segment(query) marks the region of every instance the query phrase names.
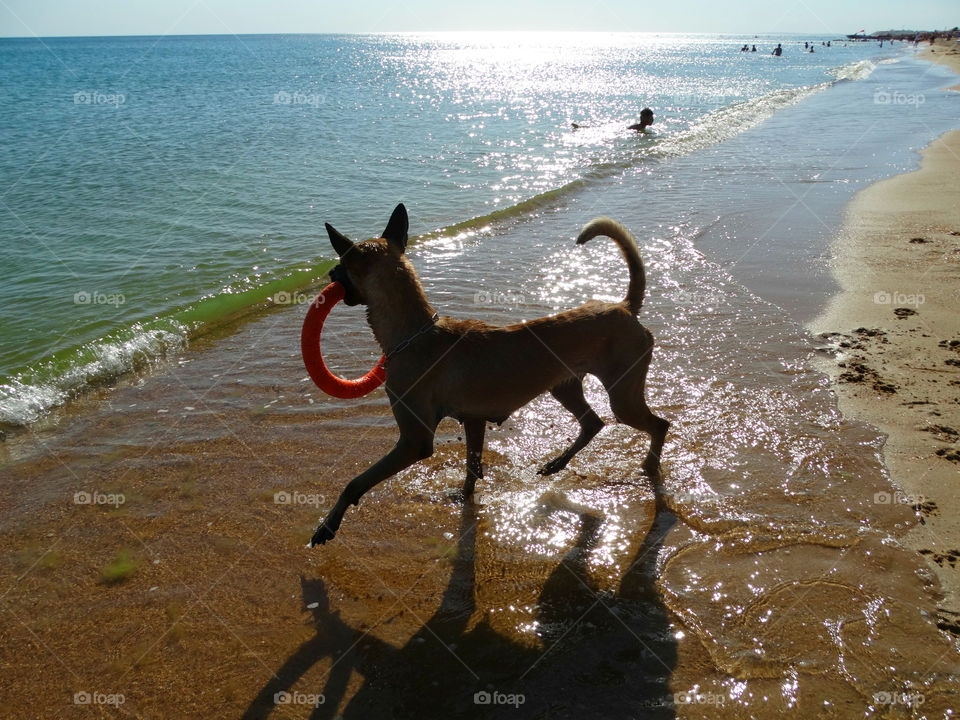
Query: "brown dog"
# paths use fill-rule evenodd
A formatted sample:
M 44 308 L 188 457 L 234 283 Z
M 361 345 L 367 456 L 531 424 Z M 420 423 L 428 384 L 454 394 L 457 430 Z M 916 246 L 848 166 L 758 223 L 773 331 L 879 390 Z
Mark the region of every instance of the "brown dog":
M 600 431 L 604 423 L 585 401 L 581 379 L 587 372 L 599 378 L 607 390 L 616 420 L 651 434 L 652 440 L 643 468 L 649 474 L 656 473 L 669 422 L 651 413 L 644 398 L 645 380 L 653 346 L 652 334 L 636 320 L 646 288 L 643 264 L 634 239 L 623 226 L 607 218 L 594 219 L 577 238 L 578 245 L 605 234 L 618 244 L 628 265 L 630 277 L 626 298 L 618 303 L 590 301 L 575 309 L 533 321 L 502 327 L 491 326 L 479 321 L 439 317 L 428 301 L 413 266 L 405 256 L 409 218 L 402 203 L 396 207 L 381 238 L 354 243 L 327 224 L 326 229 L 340 261 L 329 276 L 344 285 L 347 305 L 365 304 L 370 327 L 387 358 L 385 387 L 401 435 L 393 450 L 349 483 L 310 541 L 313 546 L 334 538 L 347 508 L 375 485 L 433 453 L 434 431 L 443 417 L 452 417 L 463 423 L 466 440 L 466 477 L 462 492 L 464 499 L 471 496 L 476 480 L 483 477 L 481 461 L 486 421 L 502 423 L 510 414 L 547 390 L 579 420 L 580 434 L 566 450 L 539 470 L 544 475 L 558 472 Z

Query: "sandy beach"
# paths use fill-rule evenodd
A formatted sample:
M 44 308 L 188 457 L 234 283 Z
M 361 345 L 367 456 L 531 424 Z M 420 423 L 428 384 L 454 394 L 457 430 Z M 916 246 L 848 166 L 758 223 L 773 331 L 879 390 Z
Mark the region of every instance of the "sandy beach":
M 956 491 L 960 457 L 960 326 L 956 316 L 960 293 L 960 206 L 957 202 L 957 189 L 960 185 L 960 131 L 952 131 L 925 148 L 919 170 L 880 182 L 859 193 L 847 210 L 846 219 L 834 246 L 834 273 L 842 289 L 810 328 L 824 335 L 836 352 L 836 359 L 820 363 L 833 379 L 843 412 L 880 428 L 888 437 L 883 449 L 886 467 L 902 491 L 881 501 L 907 504 L 915 509 L 922 520 L 903 539 L 926 558 L 940 580 L 944 594 L 940 609 L 940 627 L 960 635 L 960 498 Z M 960 71 L 960 55 L 954 42 L 940 41 L 921 56 Z
M 927 45 L 921 54 L 923 59 L 943 65 L 950 68 L 956 72 L 960 72 L 960 49 L 956 40 L 948 40 L 941 38 L 937 38 L 932 46 Z M 950 89 L 960 91 L 960 84 L 952 86 Z

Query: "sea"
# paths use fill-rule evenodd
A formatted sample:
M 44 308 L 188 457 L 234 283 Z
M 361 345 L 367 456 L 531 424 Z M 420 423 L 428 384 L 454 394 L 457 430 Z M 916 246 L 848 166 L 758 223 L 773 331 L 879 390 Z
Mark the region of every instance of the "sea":
M 767 299 L 810 314 L 829 286 L 823 267 L 803 261 L 823 248 L 840 206 L 863 183 L 909 168 L 916 162 L 915 151 L 953 123 L 953 105 L 937 89 L 949 73 L 912 59 L 910 48 L 808 36 L 728 36 L 608 33 L 442 33 L 432 34 L 62 38 L 0 39 L 0 138 L 0 268 L 0 423 L 9 429 L 27 425 L 88 390 L 148 368 L 219 324 L 273 305 L 295 302 L 321 281 L 333 256 L 322 228 L 327 221 L 358 238 L 375 235 L 398 201 L 410 207 L 414 241 L 507 227 L 539 214 L 565 212 L 585 193 L 601 192 L 597 211 L 627 219 L 641 243 L 680 241 L 718 247 L 739 280 Z M 645 106 L 655 110 L 655 123 L 647 135 L 628 130 Z M 685 289 L 684 307 L 711 300 Z M 571 237 L 585 216 L 579 212 L 562 230 Z M 781 58 L 770 54 L 778 42 L 786 49 Z

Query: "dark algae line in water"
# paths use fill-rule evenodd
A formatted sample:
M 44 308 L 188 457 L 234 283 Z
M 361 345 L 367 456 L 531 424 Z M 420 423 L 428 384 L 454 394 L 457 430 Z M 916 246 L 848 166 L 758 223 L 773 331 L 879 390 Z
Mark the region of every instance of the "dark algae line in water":
M 271 307 L 306 303 L 312 299 L 311 290 L 325 284 L 327 273 L 336 261 L 322 260 L 310 266 L 288 271 L 280 277 L 249 289 L 229 288 L 150 318 L 144 318 L 108 332 L 93 340 L 59 349 L 27 367 L 12 370 L 0 380 L 0 425 L 8 427 L 22 426 L 37 420 L 50 410 L 92 388 L 109 384 L 124 374 L 141 370 L 171 353 L 183 349 L 189 341 L 229 322 Z M 555 205 L 562 196 L 582 186 L 583 180 L 578 180 L 505 208 L 420 235 L 414 242 L 473 231 Z
M 92 388 L 109 384 L 124 374 L 138 371 L 186 346 L 188 342 L 226 323 L 270 307 L 307 303 L 314 297 L 309 291 L 325 284 L 327 272 L 336 262 L 332 260 L 321 260 L 313 265 L 288 271 L 280 277 L 253 288 L 241 289 L 230 288 L 150 318 L 141 319 L 89 341 L 60 349 L 27 367 L 13 370 L 0 381 L 0 425 L 10 427 L 25 425 L 38 419 L 51 409 Z M 577 180 L 504 208 L 420 235 L 412 243 L 474 231 L 557 205 L 564 196 L 584 186 L 585 180 Z
M 124 374 L 141 370 L 172 352 L 182 349 L 191 340 L 215 328 L 266 307 L 306 303 L 313 297 L 307 291 L 323 283 L 334 261 L 321 261 L 315 265 L 296 270 L 251 289 L 224 291 L 112 331 L 92 341 L 61 349 L 32 365 L 3 377 L 0 383 L 0 425 L 9 427 L 25 425 L 38 419 L 49 410 L 89 389 L 111 383 Z
M 22 426 L 35 421 L 54 408 L 92 388 L 108 385 L 125 374 L 142 370 L 173 352 L 181 350 L 192 340 L 224 324 L 271 307 L 307 303 L 314 297 L 310 291 L 325 284 L 328 270 L 336 263 L 332 260 L 320 260 L 313 265 L 287 271 L 280 277 L 251 288 L 241 289 L 231 288 L 148 318 L 144 318 L 108 332 L 93 340 L 59 349 L 27 367 L 14 369 L 0 379 L 0 426 L 11 427 Z M 578 180 L 502 209 L 420 235 L 413 242 L 470 232 L 556 205 L 563 196 L 583 186 L 584 181 Z

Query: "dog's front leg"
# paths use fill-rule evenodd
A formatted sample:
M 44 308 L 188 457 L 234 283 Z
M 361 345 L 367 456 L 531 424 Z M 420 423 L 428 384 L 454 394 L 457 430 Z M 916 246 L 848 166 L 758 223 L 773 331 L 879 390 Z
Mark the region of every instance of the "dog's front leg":
M 463 421 L 466 444 L 466 476 L 461 495 L 462 501 L 467 501 L 473 494 L 476 480 L 483 478 L 482 457 L 486 422 L 482 419 L 471 418 Z
M 564 469 L 573 457 L 591 441 L 600 431 L 605 426 L 603 422 L 586 401 L 581 378 L 573 378 L 562 382 L 550 389 L 551 394 L 570 412 L 574 415 L 580 425 L 580 432 L 571 445 L 558 456 L 545 464 L 537 472 L 541 475 L 549 475 Z
M 401 436 L 393 449 L 371 467 L 350 481 L 325 519 L 318 527 L 311 540 L 310 547 L 324 543 L 333 538 L 339 528 L 345 512 L 351 504 L 356 505 L 365 493 L 379 483 L 433 453 L 433 432 L 426 433 L 426 426 L 419 426 L 418 431 L 406 433 L 401 429 Z

